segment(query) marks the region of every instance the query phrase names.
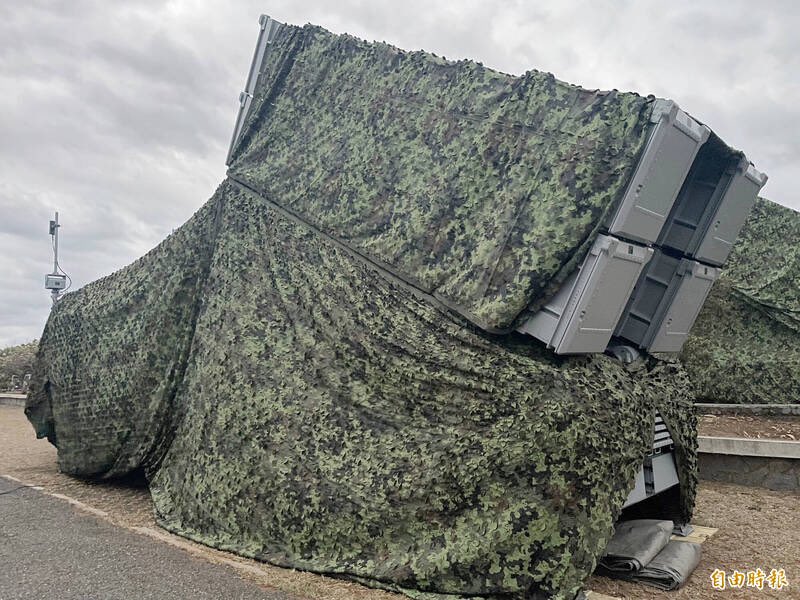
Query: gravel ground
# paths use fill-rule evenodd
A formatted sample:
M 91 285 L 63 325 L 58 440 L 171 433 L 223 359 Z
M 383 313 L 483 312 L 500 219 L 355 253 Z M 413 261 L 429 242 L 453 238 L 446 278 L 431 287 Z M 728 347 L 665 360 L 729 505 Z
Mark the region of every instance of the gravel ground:
M 631 600 L 665 599 L 678 600 L 704 600 L 713 598 L 723 600 L 800 599 L 800 522 L 800 492 L 781 492 L 722 483 L 701 481 L 693 523 L 720 529 L 702 545 L 702 559 L 689 582 L 684 588 L 671 592 L 661 592 L 641 586 L 593 576 L 588 583 L 589 589 Z M 772 568 L 785 569 L 790 586 L 779 591 L 749 589 L 716 591 L 711 586 L 710 575 L 717 568 L 730 574 L 735 568 L 742 573 L 759 567 L 768 574 Z
M 771 417 L 748 415 L 698 415 L 698 431 L 700 435 L 731 437 L 756 438 L 765 438 L 792 441 L 800 441 L 800 417 L 786 416 Z
M 590 579 L 588 589 L 631 600 L 666 599 L 674 600 L 697 599 L 747 600 L 773 598 L 781 600 L 800 599 L 800 493 L 771 491 L 715 482 L 701 482 L 694 523 L 719 528 L 719 532 L 704 544 L 702 561 L 687 585 L 676 592 L 659 592 L 652 588 L 596 577 Z M 108 513 L 114 523 L 127 527 L 155 527 L 150 497 L 146 488 L 132 485 L 90 483 L 57 473 L 55 449 L 45 441 L 36 439 L 20 408 L 0 406 L 0 472 L 43 487 L 46 491 L 64 494 Z M 246 577 L 268 588 L 280 590 L 303 598 L 341 600 L 389 600 L 400 596 L 313 574 L 278 568 L 213 550 L 197 544 L 180 540 L 192 548 L 192 554 L 200 554 L 212 562 L 235 561 L 247 569 Z M 790 585 L 779 592 L 771 590 L 734 590 L 716 591 L 711 587 L 710 574 L 714 569 L 748 571 L 758 567 L 767 572 L 772 568 L 784 568 Z

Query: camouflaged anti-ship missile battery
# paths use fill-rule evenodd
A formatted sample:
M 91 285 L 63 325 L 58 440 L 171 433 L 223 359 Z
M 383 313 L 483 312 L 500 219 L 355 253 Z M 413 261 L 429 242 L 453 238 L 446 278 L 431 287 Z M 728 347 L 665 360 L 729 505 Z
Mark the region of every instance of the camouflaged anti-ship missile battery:
M 631 366 L 606 355 L 558 356 L 533 337 L 515 331 L 544 308 L 575 273 L 603 289 L 603 277 L 588 277 L 587 260 L 603 261 L 602 253 L 638 257 L 640 267 L 659 251 L 673 255 L 641 208 L 658 213 L 632 182 L 666 181 L 680 192 L 712 134 L 672 105 L 630 93 L 587 91 L 535 70 L 514 78 L 469 61 L 458 62 L 264 18 L 231 147 L 228 178 L 190 221 L 134 264 L 64 297 L 54 308 L 42 338 L 26 411 L 39 434 L 57 443 L 60 469 L 71 474 L 105 479 L 145 469 L 160 525 L 191 539 L 283 566 L 333 574 L 421 597 L 575 598 L 597 562 L 656 442 L 672 449 L 676 466 L 670 502 L 648 503 L 649 516 L 689 521 L 696 485 L 696 441 L 692 386 L 680 362 L 647 356 Z M 664 174 L 653 141 L 672 137 L 687 129 L 696 155 Z M 627 303 L 643 276 L 637 269 L 616 304 Z M 666 223 L 678 201 L 660 209 Z M 656 232 L 636 238 L 640 222 Z M 719 146 L 731 163 L 741 155 Z M 697 259 L 695 243 L 681 252 Z

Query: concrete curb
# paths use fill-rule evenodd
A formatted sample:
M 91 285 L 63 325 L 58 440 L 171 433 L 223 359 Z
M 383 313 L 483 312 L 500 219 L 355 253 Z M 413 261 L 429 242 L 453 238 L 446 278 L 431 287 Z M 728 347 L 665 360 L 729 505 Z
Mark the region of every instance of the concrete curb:
M 772 458 L 800 459 L 800 442 L 777 440 L 706 436 L 698 436 L 698 452 L 703 453 L 709 453 L 742 456 L 754 456 Z
M 749 404 L 695 403 L 695 407 L 698 414 L 733 415 L 752 415 L 775 416 L 800 416 L 800 404 Z
M 698 436 L 698 450 L 699 474 L 701 479 L 759 487 L 763 487 L 774 490 L 795 491 L 800 490 L 800 442 L 774 440 L 702 436 Z
M 26 396 L 21 394 L 4 393 L 0 393 L 0 405 L 20 407 L 24 407 L 26 399 Z

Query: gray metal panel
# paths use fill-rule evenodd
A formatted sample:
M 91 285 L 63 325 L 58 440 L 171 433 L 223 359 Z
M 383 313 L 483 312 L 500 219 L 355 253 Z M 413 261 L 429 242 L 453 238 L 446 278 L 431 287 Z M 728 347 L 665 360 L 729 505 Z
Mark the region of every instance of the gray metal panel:
M 726 261 L 735 241 L 751 210 L 759 191 L 766 184 L 767 176 L 755 169 L 753 165 L 743 158 L 736 170 L 715 212 L 711 217 L 703 236 L 699 241 L 694 257 L 701 261 L 716 265 L 722 265 Z
M 656 411 L 654 427 L 654 438 L 651 452 L 645 457 L 642 466 L 637 474 L 634 487 L 623 506 L 623 508 L 639 502 L 678 484 L 679 482 L 673 454 L 670 450 L 674 443 L 667 430 L 666 425 L 660 414 Z M 664 443 L 664 434 L 669 441 Z
M 722 200 L 735 171 L 727 148 L 719 144 L 706 143 L 697 155 L 657 241 L 657 246 L 670 248 L 682 254 L 689 255 L 693 254 L 700 242 Z
M 657 100 L 650 121 L 657 123 L 652 132 L 645 149 L 618 209 L 608 225 L 609 232 L 630 239 L 651 243 L 656 241 L 698 151 L 710 134 L 709 128 L 696 122 L 671 101 Z
M 553 338 L 555 351 L 559 354 L 569 354 L 595 352 L 601 353 L 605 351 L 621 314 L 644 266 L 654 254 L 652 249 L 621 241 L 609 236 L 601 236 L 595 244 L 592 255 L 596 257 L 587 278 L 579 277 L 564 314 L 569 317 L 560 321 Z
M 631 298 L 616 329 L 615 334 L 632 342 L 650 352 L 679 352 L 714 282 L 720 275 L 719 269 L 692 260 L 675 258 L 658 249 L 642 274 Z
M 230 163 L 232 155 L 240 136 L 257 84 L 266 47 L 274 38 L 280 28 L 283 24 L 265 15 L 261 15 L 259 22 L 260 28 L 254 53 L 244 90 L 239 97 L 240 106 L 226 159 L 226 165 Z
M 662 448 L 668 448 L 673 446 L 674 442 L 660 414 L 656 414 L 654 431 L 653 452 L 660 452 Z
M 667 295 L 680 266 L 681 260 L 666 254 L 658 249 L 642 273 L 633 293 L 615 331 L 616 335 L 632 342 L 640 347 L 644 347 L 650 328 L 658 325 L 660 316 L 666 309 L 665 296 L 669 302 Z
M 647 498 L 645 483 L 644 473 L 643 469 L 640 469 L 636 476 L 634 487 L 623 505 L 623 508 L 641 501 Z
M 577 282 L 579 274 L 583 271 L 589 258 L 587 257 L 582 265 L 567 278 L 550 301 L 521 326 L 519 330 L 545 342 L 551 347 L 552 340 L 565 309 L 569 302 Z
M 648 352 L 679 352 L 687 338 L 692 327 L 715 281 L 719 276 L 720 272 L 717 268 L 684 259 L 680 276 L 675 282 L 676 286 L 669 305 L 657 329 L 651 327 L 650 334 L 645 342 Z
M 730 149 L 718 138 L 703 145 L 696 157 L 656 243 L 659 247 L 666 247 L 693 258 L 718 266 L 724 264 L 740 229 L 747 217 L 760 187 L 766 182 L 766 177 L 760 173 L 741 155 L 732 154 Z
M 679 483 L 679 481 L 673 454 L 671 452 L 652 456 L 653 494 L 659 493 Z
M 629 296 L 644 266 L 653 254 L 652 249 L 619 240 L 611 236 L 600 235 L 576 274 L 569 278 L 549 303 L 524 323 L 519 330 L 545 342 L 559 354 L 592 353 L 602 353 L 606 348 Z

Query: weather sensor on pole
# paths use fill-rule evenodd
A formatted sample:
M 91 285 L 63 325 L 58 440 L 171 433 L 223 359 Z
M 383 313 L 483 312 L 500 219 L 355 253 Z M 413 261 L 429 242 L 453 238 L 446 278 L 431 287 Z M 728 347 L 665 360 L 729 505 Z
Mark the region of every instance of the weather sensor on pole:
M 68 276 L 62 272 L 58 263 L 58 230 L 60 226 L 58 220 L 58 212 L 55 212 L 55 219 L 49 222 L 49 233 L 52 238 L 54 255 L 53 272 L 45 276 L 45 288 L 51 291 L 52 300 L 55 305 L 61 292 L 67 288 L 67 282 Z

